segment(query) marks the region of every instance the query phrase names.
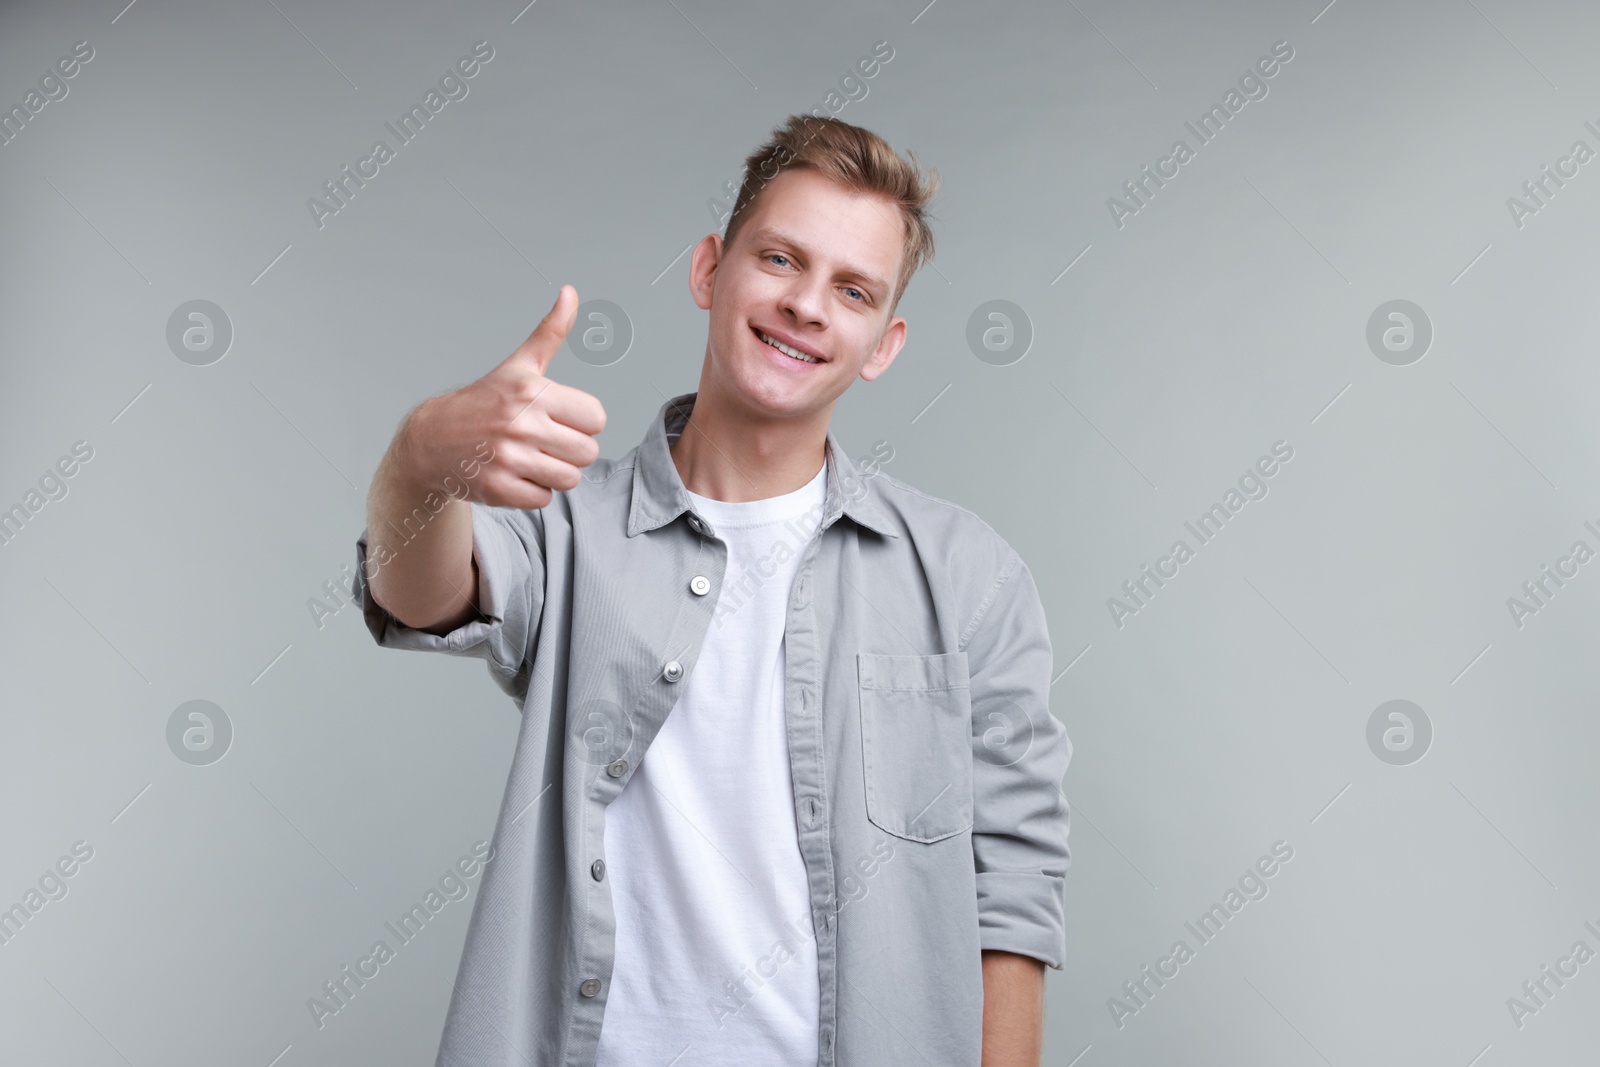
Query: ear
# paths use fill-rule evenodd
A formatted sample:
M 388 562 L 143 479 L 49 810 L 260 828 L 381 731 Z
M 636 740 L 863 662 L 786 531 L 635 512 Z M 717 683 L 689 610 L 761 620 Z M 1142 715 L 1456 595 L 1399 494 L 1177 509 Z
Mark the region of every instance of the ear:
M 713 232 L 704 238 L 693 250 L 689 275 L 689 289 L 696 305 L 703 310 L 710 310 L 716 271 L 723 253 L 723 238 Z
M 865 380 L 871 381 L 888 369 L 905 342 L 907 324 L 905 318 L 897 316 L 891 320 L 874 351 L 861 370 L 860 377 Z

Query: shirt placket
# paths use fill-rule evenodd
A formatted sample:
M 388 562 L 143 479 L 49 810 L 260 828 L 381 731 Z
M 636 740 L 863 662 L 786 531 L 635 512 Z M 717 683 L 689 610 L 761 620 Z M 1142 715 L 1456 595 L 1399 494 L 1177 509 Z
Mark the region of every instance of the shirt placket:
M 675 559 L 665 570 L 670 584 L 660 590 L 640 593 L 650 610 L 670 611 L 675 616 L 665 645 L 666 653 L 649 682 L 639 689 L 639 706 L 658 729 L 681 695 L 681 683 L 698 657 L 712 620 L 725 575 L 727 551 L 706 522 L 691 512 L 686 519 L 697 543 L 686 545 L 681 531 L 666 529 L 642 536 L 674 537 Z M 578 1003 L 568 1041 L 567 1067 L 587 1067 L 595 1059 L 610 982 L 602 981 L 599 974 L 615 975 L 615 912 L 609 908 L 610 926 L 604 938 L 593 938 L 595 912 L 606 875 L 603 808 L 619 795 L 647 749 L 643 746 L 607 763 L 600 774 L 591 766 L 583 769 L 590 781 L 583 832 L 587 865 L 582 876 L 591 891 L 581 894 L 583 914 L 578 954 L 580 977 L 575 990 Z
M 830 1067 L 834 1061 L 834 1040 L 836 1029 L 837 972 L 836 908 L 832 859 L 831 820 L 827 799 L 825 728 L 821 696 L 820 643 L 813 595 L 818 586 L 817 562 L 823 537 L 837 507 L 836 480 L 830 478 L 827 505 L 821 524 L 809 542 L 790 592 L 785 633 L 785 684 L 786 730 L 797 811 L 798 841 L 807 873 L 819 974 L 818 1067 Z

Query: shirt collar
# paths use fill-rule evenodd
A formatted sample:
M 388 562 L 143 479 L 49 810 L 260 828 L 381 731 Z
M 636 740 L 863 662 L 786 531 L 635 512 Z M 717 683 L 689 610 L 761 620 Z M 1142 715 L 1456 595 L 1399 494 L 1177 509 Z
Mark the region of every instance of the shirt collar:
M 659 528 L 692 508 L 669 448 L 668 433 L 682 433 L 698 395 L 696 391 L 675 396 L 663 404 L 636 453 L 627 536 Z M 826 495 L 819 529 L 826 529 L 842 513 L 863 526 L 890 537 L 898 537 L 877 499 L 872 476 L 864 475 L 841 447 L 830 429 L 826 438 Z M 858 487 L 845 494 L 845 486 Z

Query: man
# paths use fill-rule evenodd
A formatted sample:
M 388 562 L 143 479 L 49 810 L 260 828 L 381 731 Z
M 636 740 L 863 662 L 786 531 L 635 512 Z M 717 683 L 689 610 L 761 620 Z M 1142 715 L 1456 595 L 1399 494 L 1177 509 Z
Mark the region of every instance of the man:
M 872 133 L 836 120 L 797 115 L 750 157 L 725 237 L 709 234 L 693 252 L 689 290 L 711 319 L 699 390 L 666 401 L 641 443 L 618 461 L 597 458 L 606 414 L 596 398 L 545 376 L 576 314 L 570 285 L 522 346 L 479 381 L 422 403 L 405 418 L 375 476 L 358 554 L 363 614 L 380 645 L 478 656 L 523 712 L 521 731 L 439 1051 L 440 1067 L 496 1065 L 967 1065 L 1036 1067 L 1040 1055 L 1044 966 L 1062 968 L 1068 809 L 1059 787 L 1071 746 L 1048 706 L 1052 652 L 1033 576 L 1003 538 L 969 511 L 925 494 L 845 455 L 828 428 L 835 402 L 857 377 L 871 382 L 891 366 L 907 335 L 896 303 L 933 244 L 924 209 L 937 186 Z

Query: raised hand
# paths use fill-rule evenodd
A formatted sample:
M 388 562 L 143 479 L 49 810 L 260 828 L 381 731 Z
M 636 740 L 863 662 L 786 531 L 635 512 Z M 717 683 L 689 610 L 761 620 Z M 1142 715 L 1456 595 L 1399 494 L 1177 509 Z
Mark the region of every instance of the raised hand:
M 596 396 L 552 380 L 545 373 L 574 323 L 579 298 L 573 286 L 563 285 L 554 305 L 525 341 L 509 356 L 477 381 L 418 405 L 407 422 L 401 459 L 408 482 L 438 485 L 451 474 L 468 485 L 467 499 L 495 506 L 535 509 L 548 505 L 556 489 L 570 490 L 580 483 L 580 469 L 593 463 L 600 453 L 597 437 L 607 422 L 604 408 Z M 462 478 L 461 471 L 475 469 L 473 476 Z

